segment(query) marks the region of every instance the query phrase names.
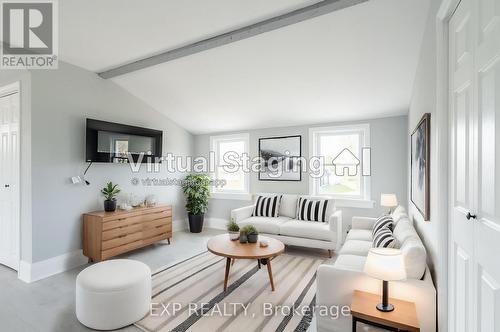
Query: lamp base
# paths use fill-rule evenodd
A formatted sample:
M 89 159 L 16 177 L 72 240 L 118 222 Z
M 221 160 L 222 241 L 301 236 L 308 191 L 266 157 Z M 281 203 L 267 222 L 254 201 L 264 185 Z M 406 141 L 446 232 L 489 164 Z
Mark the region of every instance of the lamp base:
M 382 312 L 392 312 L 394 310 L 394 306 L 391 304 L 383 305 L 385 304 L 380 303 L 376 306 L 377 310 L 378 310 Z

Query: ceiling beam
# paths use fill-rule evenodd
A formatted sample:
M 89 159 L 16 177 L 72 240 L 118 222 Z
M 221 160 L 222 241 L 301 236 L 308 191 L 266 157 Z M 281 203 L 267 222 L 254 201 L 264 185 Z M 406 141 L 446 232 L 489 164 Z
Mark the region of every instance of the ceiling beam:
M 324 0 L 314 4 L 269 19 L 209 38 L 184 46 L 132 62 L 98 73 L 99 76 L 106 79 L 122 75 L 170 61 L 238 41 L 294 24 L 336 11 L 368 1 L 369 0 Z

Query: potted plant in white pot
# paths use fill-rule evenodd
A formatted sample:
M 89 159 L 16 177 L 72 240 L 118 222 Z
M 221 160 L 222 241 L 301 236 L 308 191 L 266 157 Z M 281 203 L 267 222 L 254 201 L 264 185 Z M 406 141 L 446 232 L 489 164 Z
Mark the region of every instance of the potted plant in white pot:
M 227 228 L 230 240 L 233 241 L 238 240 L 239 238 L 240 233 L 239 232 L 240 228 L 238 224 L 232 220 L 228 223 Z
M 108 182 L 105 187 L 101 190 L 101 192 L 104 196 L 106 198 L 104 202 L 104 210 L 107 212 L 112 212 L 116 210 L 117 202 L 116 203 L 116 198 L 117 194 L 122 190 L 119 189 L 117 184 L 113 184 L 112 182 Z
M 207 211 L 210 194 L 210 179 L 208 175 L 204 174 L 192 174 L 187 176 L 183 184 L 183 191 L 186 196 L 186 209 L 188 213 L 189 225 L 190 231 L 193 233 L 199 233 L 202 231 L 204 218 L 204 213 Z

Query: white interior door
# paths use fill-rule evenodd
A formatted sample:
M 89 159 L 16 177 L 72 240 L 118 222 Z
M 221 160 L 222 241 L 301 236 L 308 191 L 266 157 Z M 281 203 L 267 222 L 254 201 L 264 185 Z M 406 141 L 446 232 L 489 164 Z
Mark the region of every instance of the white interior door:
M 18 271 L 19 263 L 19 234 L 20 222 L 19 203 L 20 199 L 19 190 L 19 122 L 20 115 L 19 108 L 19 91 L 16 85 L 0 88 L 0 264 L 6 265 Z
M 475 73 L 477 97 L 477 147 L 476 186 L 477 192 L 474 212 L 477 216 L 473 223 L 475 236 L 474 247 L 475 258 L 474 279 L 475 295 L 476 331 L 500 332 L 500 180 L 500 0 L 475 0 L 476 22 Z
M 449 23 L 449 70 L 451 134 L 450 210 L 449 285 L 449 331 L 500 331 L 500 261 L 497 256 L 500 251 L 500 61 L 500 0 L 462 0 Z
M 449 214 L 452 218 L 450 227 L 451 231 L 450 244 L 450 302 L 450 331 L 463 332 L 470 332 L 473 320 L 472 292 L 473 288 L 473 252 L 474 248 L 473 235 L 473 224 L 466 217 L 469 212 L 473 210 L 474 136 L 473 83 L 473 43 L 472 0 L 462 0 L 458 8 L 449 23 L 449 74 L 451 123 L 452 147 L 451 159 L 452 165 L 450 184 L 451 182 L 451 210 Z

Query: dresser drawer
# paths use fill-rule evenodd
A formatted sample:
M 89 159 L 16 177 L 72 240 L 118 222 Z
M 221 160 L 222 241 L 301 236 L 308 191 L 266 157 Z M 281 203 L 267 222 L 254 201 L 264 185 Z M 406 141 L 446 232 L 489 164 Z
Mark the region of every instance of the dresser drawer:
M 125 235 L 105 241 L 102 242 L 102 250 L 106 250 L 117 247 L 134 242 L 143 238 L 141 230 L 138 232 L 134 233 Z
M 112 248 L 107 250 L 103 250 L 101 255 L 101 259 L 104 260 L 127 252 L 136 249 L 140 248 L 144 246 L 143 240 L 139 240 L 134 242 L 128 243 L 124 245 Z
M 127 235 L 140 232 L 142 230 L 143 226 L 142 224 L 138 223 L 139 224 L 135 224 L 126 226 L 122 226 L 105 231 L 102 234 L 102 241 L 106 241 L 117 238 Z
M 142 231 L 143 239 L 149 239 L 149 238 L 164 234 L 171 233 L 171 226 L 167 225 L 163 225 L 165 226 L 162 226 L 151 228 L 146 229 Z
M 171 216 L 171 211 L 160 211 L 162 212 L 151 213 L 130 217 L 124 217 L 119 219 L 103 222 L 103 231 L 110 230 L 119 227 L 127 226 L 135 224 L 139 224 L 159 219 L 165 218 Z

